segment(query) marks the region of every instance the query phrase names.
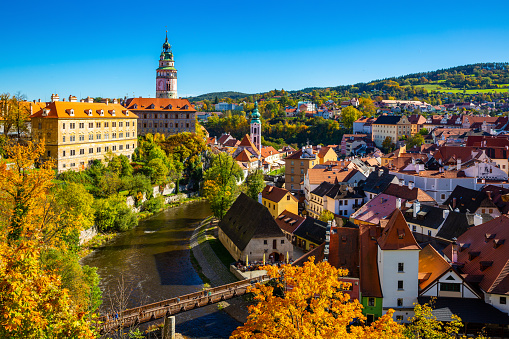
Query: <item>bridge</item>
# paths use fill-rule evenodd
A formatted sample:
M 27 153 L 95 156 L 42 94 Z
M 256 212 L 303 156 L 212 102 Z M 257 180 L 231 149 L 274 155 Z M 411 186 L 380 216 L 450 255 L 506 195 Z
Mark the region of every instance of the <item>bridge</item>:
M 256 278 L 236 282 L 173 298 L 154 303 L 141 306 L 123 311 L 118 314 L 108 314 L 98 318 L 96 327 L 99 329 L 101 334 L 107 333 L 122 328 L 126 328 L 166 317 L 229 299 L 246 294 L 249 287 L 259 283 L 267 282 L 270 278 L 267 274 Z

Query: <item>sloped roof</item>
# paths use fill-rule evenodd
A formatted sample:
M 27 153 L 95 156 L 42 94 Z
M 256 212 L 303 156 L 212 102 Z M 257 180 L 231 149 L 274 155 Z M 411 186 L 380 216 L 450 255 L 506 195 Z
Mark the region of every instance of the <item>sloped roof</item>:
M 271 146 L 262 146 L 261 150 L 261 154 L 264 158 L 281 153 L 275 149 Z
M 399 182 L 395 175 L 389 173 L 383 169 L 379 168 L 374 171 L 370 173 L 366 180 L 361 185 L 364 190 L 365 191 L 376 194 L 383 192 L 392 182 Z
M 496 324 L 505 325 L 509 324 L 509 318 L 507 314 L 488 304 L 483 299 L 465 298 L 443 297 L 434 298 L 432 301 L 432 297 L 418 297 L 419 304 L 423 304 L 433 302 L 433 307 L 432 314 L 436 317 L 438 321 L 451 322 L 453 314 L 459 316 L 463 323 L 486 324 Z
M 334 186 L 334 184 L 326 181 L 325 181 L 320 184 L 319 186 L 312 191 L 311 190 L 311 194 L 316 195 L 322 197 L 324 197 L 328 191 L 332 189 Z
M 130 98 L 126 100 L 125 106 L 129 109 L 134 111 L 149 110 L 160 111 L 177 112 L 196 112 L 196 110 L 192 104 L 190 103 L 188 99 L 182 99 L 160 98 Z M 134 108 L 136 104 L 138 108 Z
M 420 205 L 420 209 L 418 213 L 416 218 L 413 217 L 413 206 L 406 210 L 404 214 L 406 222 L 433 229 L 437 229 L 444 221 L 444 211 L 449 211 L 445 213 L 451 213 L 448 209 L 443 209 L 441 208 L 422 204 L 424 205 Z
M 422 124 L 426 123 L 426 118 L 423 116 L 419 114 L 414 114 L 406 116 L 411 124 Z
M 237 161 L 246 162 L 253 162 L 258 161 L 258 158 L 246 149 L 244 149 L 236 156 L 235 160 Z
M 379 278 L 377 254 L 377 244 L 375 240 L 379 238 L 382 229 L 378 226 L 370 225 L 360 225 L 359 229 L 360 235 L 359 241 L 360 247 L 360 289 L 363 296 L 370 297 L 375 297 L 379 298 L 383 297 Z
M 459 185 L 455 187 L 455 188 L 448 198 L 444 203 L 445 205 L 450 206 L 453 210 L 458 208 L 460 212 L 464 213 L 469 212 L 474 212 L 482 205 L 488 207 L 488 206 L 496 209 L 497 207 L 488 197 L 486 193 L 482 191 L 478 191 L 471 189 Z
M 420 202 L 431 202 L 435 203 L 436 201 L 424 191 L 422 189 L 415 187 L 411 190 L 408 186 L 390 183 L 387 188 L 383 191 L 385 194 L 390 195 L 411 201 L 416 200 Z
M 402 116 L 386 115 L 381 115 L 372 123 L 375 124 L 380 124 L 393 125 L 397 124 L 400 120 Z
M 241 141 L 239 145 L 240 146 L 247 147 L 251 147 L 256 154 L 256 155 L 260 154 L 260 152 L 252 142 L 250 137 L 246 134 Z
M 262 191 L 262 198 L 267 199 L 269 200 L 277 203 L 281 201 L 285 196 L 289 195 L 293 201 L 297 202 L 297 200 L 288 190 L 274 186 L 267 185 Z
M 240 141 L 236 139 L 232 138 L 228 140 L 223 144 L 223 146 L 228 147 L 235 147 L 239 145 L 240 143 Z
M 423 290 L 431 284 L 444 273 L 448 270 L 452 268 L 450 264 L 438 253 L 432 245 L 428 244 L 419 252 L 419 261 L 418 268 L 419 276 L 426 274 L 427 279 L 419 279 L 419 290 Z
M 276 237 L 284 237 L 283 233 L 274 219 L 266 207 L 260 204 L 243 193 L 241 193 L 225 215 L 223 219 L 219 222 L 218 226 L 240 250 L 244 250 L 247 245 L 253 238 Z
M 389 218 L 396 208 L 396 202 L 397 198 L 393 196 L 388 195 L 381 193 L 376 196 L 372 199 L 366 203 L 359 209 L 356 212 L 352 213 L 351 218 L 357 220 L 370 223 L 375 225 L 379 224 L 381 220 Z M 406 200 L 402 198 L 402 207 Z
M 330 170 L 322 168 L 313 168 L 309 169 L 307 174 L 309 179 L 310 184 L 319 184 L 325 181 L 332 183 L 334 183 L 337 178 L 337 182 L 348 182 L 355 174 L 359 172 L 357 169 L 340 170 L 339 168 L 333 168 Z
M 477 226 L 472 227 L 463 234 L 457 238 L 457 244 L 466 248 L 457 252 L 457 262 L 464 264 L 460 271 L 467 275 L 466 280 L 468 281 L 471 276 L 483 278 L 478 284 L 486 293 L 505 294 L 509 295 L 509 217 L 502 215 L 502 216 Z M 450 258 L 452 258 L 452 243 L 443 252 Z M 480 262 L 485 262 L 490 263 L 490 266 L 483 269 Z M 499 242 L 499 246 L 495 246 L 495 242 Z
M 217 141 L 218 141 L 219 144 L 223 144 L 230 138 L 231 138 L 233 137 L 229 134 L 223 134 L 222 136 L 221 134 L 221 138 L 220 136 Z
M 279 227 L 283 230 L 289 233 L 292 233 L 304 222 L 305 218 L 297 215 L 288 211 L 285 209 L 275 220 Z
M 403 215 L 399 209 L 396 209 L 392 215 L 387 225 L 384 229 L 381 236 L 378 240 L 378 244 L 382 250 L 420 250 L 420 247 L 416 241 L 405 220 Z
M 487 185 L 481 190 L 489 196 L 491 196 L 492 201 L 503 214 L 509 214 L 509 188 L 504 188 L 499 186 L 493 185 Z
M 293 233 L 295 235 L 319 245 L 325 241 L 325 237 L 326 233 L 327 223 L 313 218 L 308 216 L 306 219 Z
M 359 229 L 355 228 L 341 227 L 333 228 L 330 235 L 329 252 L 328 261 L 331 265 L 337 268 L 343 268 L 348 270 L 348 276 L 351 277 L 359 278 L 359 262 L 360 258 L 359 233 Z
M 86 119 L 93 119 L 104 118 L 113 119 L 134 118 L 138 118 L 138 116 L 124 107 L 118 104 L 95 103 L 81 102 L 56 101 L 49 103 L 46 107 L 39 110 L 31 115 L 30 118 L 35 118 L 39 117 L 46 118 Z M 47 116 L 43 116 L 43 110 L 48 110 Z M 102 117 L 100 111 L 102 110 L 104 115 Z M 91 116 L 87 113 L 91 110 Z

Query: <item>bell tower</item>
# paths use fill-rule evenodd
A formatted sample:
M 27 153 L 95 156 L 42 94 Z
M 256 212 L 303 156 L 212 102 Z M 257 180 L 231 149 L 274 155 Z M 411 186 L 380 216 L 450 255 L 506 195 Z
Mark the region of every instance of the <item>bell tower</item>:
M 255 102 L 255 108 L 251 114 L 250 131 L 251 140 L 254 145 L 258 150 L 259 151 L 261 151 L 261 125 L 260 116 L 258 108 L 258 104 L 259 103 Z
M 171 51 L 171 46 L 168 41 L 167 32 L 166 33 L 166 38 L 164 43 L 162 46 L 162 51 L 160 56 L 159 65 L 156 71 L 156 98 L 178 98 L 177 93 L 177 71 L 174 66 L 174 62 L 173 55 Z

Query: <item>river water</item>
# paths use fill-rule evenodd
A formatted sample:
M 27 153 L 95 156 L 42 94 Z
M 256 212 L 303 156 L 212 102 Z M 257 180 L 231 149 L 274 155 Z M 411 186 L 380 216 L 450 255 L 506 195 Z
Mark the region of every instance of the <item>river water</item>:
M 194 229 L 194 224 L 211 214 L 207 201 L 199 201 L 168 209 L 147 219 L 140 221 L 139 226 L 132 230 L 121 234 L 83 259 L 82 263 L 98 268 L 98 273 L 101 278 L 100 286 L 103 292 L 103 304 L 100 310 L 104 312 L 111 310 L 112 304 L 115 310 L 121 303 L 117 300 L 120 295 L 129 296 L 127 303 L 128 308 L 158 301 L 201 290 L 203 282 L 197 274 L 190 261 L 189 239 Z M 217 305 L 210 305 L 205 307 L 176 315 L 176 331 L 190 338 L 227 338 L 239 324 L 224 312 L 217 309 Z

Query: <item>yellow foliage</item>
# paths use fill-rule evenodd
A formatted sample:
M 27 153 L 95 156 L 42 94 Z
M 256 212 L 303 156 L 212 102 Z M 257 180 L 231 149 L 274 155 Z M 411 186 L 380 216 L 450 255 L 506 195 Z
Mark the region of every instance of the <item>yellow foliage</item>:
M 275 288 L 269 284 L 265 285 L 258 284 L 252 291 L 257 304 L 249 308 L 250 314 L 246 323 L 235 330 L 231 338 L 334 338 L 402 338 L 403 327 L 392 320 L 392 310 L 369 326 L 362 326 L 365 319 L 362 313 L 362 305 L 356 300 L 350 300 L 349 295 L 341 292 L 349 288 L 350 284 L 337 279 L 347 274 L 346 270 L 337 269 L 325 262 L 314 264 L 313 257 L 301 267 L 287 265 L 280 268 L 269 266 L 263 267 L 277 283 L 277 288 L 282 289 L 284 296 L 280 296 L 275 292 Z M 355 318 L 360 322 L 359 326 L 351 325 Z

